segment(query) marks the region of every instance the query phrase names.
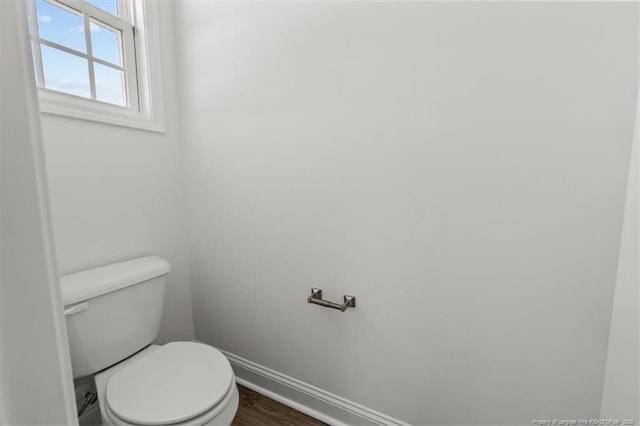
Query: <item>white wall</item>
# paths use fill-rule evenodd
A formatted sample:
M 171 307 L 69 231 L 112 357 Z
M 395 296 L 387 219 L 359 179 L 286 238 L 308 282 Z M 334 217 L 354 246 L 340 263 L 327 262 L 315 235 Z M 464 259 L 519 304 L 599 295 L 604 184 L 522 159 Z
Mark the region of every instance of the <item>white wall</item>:
M 172 266 L 166 294 L 163 325 L 159 341 L 193 339 L 189 267 L 184 218 L 184 200 L 181 143 L 175 69 L 172 5 L 166 2 L 158 2 L 167 132 L 162 134 L 43 114 L 42 118 L 57 252 L 61 273 L 68 273 L 112 262 L 144 255 L 158 255 L 168 260 Z
M 257 363 L 413 424 L 530 424 L 533 418 L 598 418 L 637 94 L 637 5 L 596 3 L 490 3 L 182 2 L 176 12 L 191 244 L 192 284 L 196 337 Z M 340 300 L 344 293 L 358 296 L 358 308 L 345 314 L 305 304 L 311 286 L 323 287 L 327 298 Z
M 618 262 L 618 266 L 609 338 L 601 412 L 600 418 L 638 419 L 639 377 L 639 365 L 640 356 L 638 344 L 639 322 L 638 300 L 639 296 L 638 286 L 640 281 L 640 254 L 639 250 L 640 234 L 639 224 L 640 218 L 639 199 L 640 191 L 638 169 L 640 158 L 638 143 L 640 136 L 640 110 L 637 110 L 636 127 L 633 147 L 630 164 L 624 219 Z
M 20 2 L 0 2 L 0 106 L 0 218 L 1 251 L 0 266 L 0 424 L 13 425 L 59 424 L 66 425 L 77 424 L 70 362 L 52 239 L 42 148 L 42 138 L 24 8 Z

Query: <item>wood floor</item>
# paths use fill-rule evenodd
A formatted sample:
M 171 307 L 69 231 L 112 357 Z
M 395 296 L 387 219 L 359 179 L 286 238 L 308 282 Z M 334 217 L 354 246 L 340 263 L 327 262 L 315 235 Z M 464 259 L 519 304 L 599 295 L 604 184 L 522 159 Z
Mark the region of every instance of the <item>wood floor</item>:
M 239 393 L 239 405 L 237 413 L 231 426 L 311 426 L 324 425 L 326 424 L 286 406 L 254 391 L 242 386 L 238 385 Z

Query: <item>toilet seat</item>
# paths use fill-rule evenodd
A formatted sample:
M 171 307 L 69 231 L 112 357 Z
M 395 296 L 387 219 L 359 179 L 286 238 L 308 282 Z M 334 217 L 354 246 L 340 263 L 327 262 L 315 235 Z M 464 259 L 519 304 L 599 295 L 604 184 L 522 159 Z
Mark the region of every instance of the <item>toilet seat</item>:
M 201 425 L 214 418 L 225 409 L 233 397 L 236 390 L 233 372 L 227 359 L 216 349 L 207 345 L 193 342 L 170 342 L 118 371 L 110 377 L 106 385 L 105 412 L 114 424 L 139 425 Z
M 234 385 L 230 391 L 220 403 L 211 410 L 199 416 L 180 423 L 175 424 L 170 426 L 200 426 L 204 425 L 227 426 L 231 425 L 233 419 L 239 403 L 239 396 L 237 387 Z M 116 415 L 106 406 L 103 410 L 103 416 L 105 416 L 107 421 L 103 424 L 113 425 L 130 426 L 141 426 L 134 423 L 129 423 L 120 418 Z

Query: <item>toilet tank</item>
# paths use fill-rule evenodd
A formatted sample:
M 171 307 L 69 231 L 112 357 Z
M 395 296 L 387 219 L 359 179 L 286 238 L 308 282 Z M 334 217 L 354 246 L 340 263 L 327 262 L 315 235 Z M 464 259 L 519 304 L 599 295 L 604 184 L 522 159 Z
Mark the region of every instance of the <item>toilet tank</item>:
M 150 256 L 99 267 L 67 275 L 61 277 L 61 288 L 74 378 L 86 376 L 95 373 L 121 361 L 148 345 L 158 336 L 160 326 L 164 295 L 166 276 L 170 270 L 170 264 L 162 258 Z

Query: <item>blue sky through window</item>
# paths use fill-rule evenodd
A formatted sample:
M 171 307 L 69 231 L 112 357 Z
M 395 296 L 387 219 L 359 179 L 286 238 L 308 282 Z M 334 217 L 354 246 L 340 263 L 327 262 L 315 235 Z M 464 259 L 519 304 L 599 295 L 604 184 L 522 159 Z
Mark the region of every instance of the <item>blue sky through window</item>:
M 115 16 L 118 16 L 117 9 L 117 1 L 115 0 L 84 0 L 91 4 L 106 11 L 106 12 L 110 13 Z
M 55 6 L 43 0 L 36 0 L 36 6 L 38 21 L 38 30 L 41 38 L 48 40 L 81 52 L 86 53 L 86 45 L 84 35 L 84 26 L 82 16 Z
M 120 32 L 109 28 L 91 19 L 90 29 L 91 27 L 91 37 L 93 52 L 93 56 L 98 58 L 118 65 L 122 65 L 120 54 Z
M 82 58 L 45 45 L 41 45 L 42 61 L 45 80 L 45 87 L 55 90 L 67 93 L 90 98 L 91 96 L 87 60 Z
M 96 90 L 96 95 L 98 100 L 124 106 L 123 79 L 123 74 L 121 71 L 99 64 L 95 64 Z
M 88 65 L 88 61 L 84 58 L 44 45 L 40 45 L 45 79 L 44 86 L 50 89 L 85 97 L 91 98 Z M 48 40 L 79 52 L 88 53 L 84 33 L 85 28 L 82 15 L 42 0 L 35 0 L 39 35 L 41 39 Z M 121 33 L 92 18 L 90 24 L 92 53 L 94 57 L 122 66 Z M 94 63 L 94 75 L 98 100 L 119 105 L 125 105 L 122 71 Z M 117 16 L 117 0 L 88 0 L 87 2 Z

